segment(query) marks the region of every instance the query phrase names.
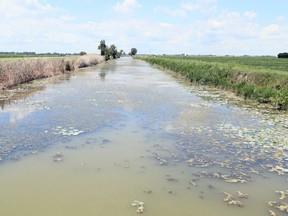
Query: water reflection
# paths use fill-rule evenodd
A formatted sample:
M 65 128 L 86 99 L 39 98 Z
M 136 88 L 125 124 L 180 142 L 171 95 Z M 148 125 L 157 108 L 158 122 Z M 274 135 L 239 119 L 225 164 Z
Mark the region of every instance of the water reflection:
M 4 111 L 6 107 L 12 106 L 16 104 L 19 101 L 25 100 L 31 97 L 35 94 L 40 91 L 42 91 L 46 88 L 45 87 L 44 85 L 36 86 L 26 84 L 18 87 L 13 88 L 9 90 L 2 90 L 0 93 L 1 97 L 0 100 L 0 104 L 2 111 Z
M 11 106 L 16 104 L 19 102 L 17 101 L 27 100 L 33 97 L 33 96 L 41 91 L 43 91 L 46 89 L 46 85 L 49 85 L 54 84 L 54 85 L 69 81 L 71 78 L 71 74 L 65 74 L 57 76 L 43 79 L 42 79 L 27 83 L 22 84 L 17 86 L 10 89 L 0 91 L 0 105 L 2 110 L 4 110 L 7 106 Z
M 101 81 L 105 81 L 105 78 L 107 74 L 107 71 L 103 69 L 102 68 L 100 74 L 99 72 L 100 79 Z

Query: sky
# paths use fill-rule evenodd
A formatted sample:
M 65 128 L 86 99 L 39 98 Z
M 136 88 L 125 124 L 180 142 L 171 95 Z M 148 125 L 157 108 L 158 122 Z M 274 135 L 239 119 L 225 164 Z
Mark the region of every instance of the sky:
M 100 40 L 104 39 L 107 45 L 115 44 L 118 50 L 122 49 L 128 53 L 133 46 L 142 54 L 175 54 L 204 55 L 276 55 L 281 52 L 288 52 L 288 0 L 169 0 L 46 0 L 0 0 L 0 51 L 11 51 L 20 52 L 27 51 L 41 53 L 51 52 L 70 53 L 84 51 L 88 53 L 99 53 L 98 47 Z

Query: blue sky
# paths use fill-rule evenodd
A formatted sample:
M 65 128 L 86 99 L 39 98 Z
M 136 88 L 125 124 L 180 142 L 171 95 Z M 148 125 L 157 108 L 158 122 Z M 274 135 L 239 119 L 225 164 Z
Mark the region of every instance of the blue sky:
M 108 45 L 114 44 L 128 53 L 132 47 L 136 47 L 139 53 L 154 54 L 196 54 L 233 55 L 276 55 L 280 52 L 288 52 L 288 0 L 241 0 L 183 0 L 177 1 L 173 0 L 108 0 L 102 1 L 90 0 L 0 0 L 0 51 L 24 51 L 47 52 L 76 52 L 85 51 L 89 53 L 99 53 L 97 47 L 101 39 L 105 39 Z

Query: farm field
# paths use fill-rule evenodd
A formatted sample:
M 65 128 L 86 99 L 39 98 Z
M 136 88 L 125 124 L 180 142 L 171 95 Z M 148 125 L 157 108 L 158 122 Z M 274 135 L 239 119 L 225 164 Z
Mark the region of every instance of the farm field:
M 219 63 L 227 64 L 231 66 L 238 67 L 245 67 L 249 68 L 253 71 L 259 70 L 268 71 L 279 71 L 288 72 L 288 60 L 286 59 L 274 57 L 263 57 L 241 56 L 243 57 L 237 56 L 183 56 L 167 56 L 167 58 L 175 59 L 188 60 L 193 60 L 206 62 Z

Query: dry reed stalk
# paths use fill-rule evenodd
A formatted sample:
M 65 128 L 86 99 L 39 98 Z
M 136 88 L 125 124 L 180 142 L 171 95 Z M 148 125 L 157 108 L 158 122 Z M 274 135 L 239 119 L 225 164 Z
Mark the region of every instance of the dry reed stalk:
M 23 83 L 31 81 L 37 79 L 49 77 L 72 71 L 75 71 L 79 68 L 81 68 L 95 65 L 105 60 L 102 56 L 94 55 L 86 55 L 75 58 L 69 58 L 65 59 L 61 58 L 49 58 L 27 59 L 19 59 L 3 61 L 0 61 L 0 89 L 4 89 Z
M 82 68 L 92 66 L 97 64 L 103 61 L 104 61 L 104 57 L 103 56 L 95 55 L 85 55 L 80 57 L 75 61 L 76 67 L 77 68 Z

